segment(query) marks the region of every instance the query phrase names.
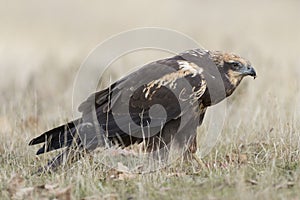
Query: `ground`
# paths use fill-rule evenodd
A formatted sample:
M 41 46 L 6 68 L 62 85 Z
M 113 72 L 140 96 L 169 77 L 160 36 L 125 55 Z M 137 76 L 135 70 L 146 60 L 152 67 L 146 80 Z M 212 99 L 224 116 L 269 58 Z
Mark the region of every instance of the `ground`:
M 299 3 L 295 1 L 274 1 L 271 6 L 266 2 L 256 1 L 246 4 L 236 1 L 216 7 L 216 3 L 201 2 L 187 5 L 178 1 L 174 4 L 155 1 L 152 6 L 137 3 L 140 8 L 135 15 L 132 6 L 120 4 L 118 9 L 111 2 L 103 9 L 100 3 L 95 6 L 83 3 L 61 5 L 64 9 L 57 9 L 57 16 L 47 11 L 46 7 L 56 8 L 54 4 L 48 2 L 47 6 L 36 8 L 39 12 L 31 12 L 32 4 L 8 3 L 7 8 L 1 7 L 1 13 L 7 13 L 1 18 L 0 45 L 1 54 L 0 95 L 0 199 L 55 199 L 209 199 L 298 199 L 300 195 L 300 171 L 299 162 L 300 132 L 299 53 L 300 32 L 299 23 L 294 20 L 299 18 Z M 216 144 L 200 165 L 194 161 L 175 162 L 166 168 L 146 174 L 132 174 L 104 166 L 91 155 L 52 174 L 33 175 L 36 169 L 44 164 L 53 154 L 34 156 L 37 148 L 27 146 L 30 139 L 51 128 L 72 119 L 72 92 L 74 80 L 79 67 L 90 50 L 113 34 L 139 26 L 161 26 L 184 32 L 209 49 L 232 51 L 242 55 L 251 61 L 257 72 L 259 78 L 244 80 L 239 88 L 226 103 L 226 119 Z M 165 52 L 146 50 L 124 56 L 113 64 L 106 78 L 115 80 L 134 67 L 151 60 L 167 56 Z M 204 124 L 198 131 L 199 137 L 207 132 L 210 118 L 206 117 Z M 159 21 L 152 15 L 154 9 L 162 16 Z M 110 9 L 116 9 L 117 16 L 112 16 Z M 108 16 L 112 17 L 111 22 L 106 21 Z M 128 16 L 123 8 L 129 9 Z M 69 6 L 78 11 L 72 12 Z M 96 9 L 101 7 L 103 13 Z M 122 18 L 124 23 L 118 22 Z

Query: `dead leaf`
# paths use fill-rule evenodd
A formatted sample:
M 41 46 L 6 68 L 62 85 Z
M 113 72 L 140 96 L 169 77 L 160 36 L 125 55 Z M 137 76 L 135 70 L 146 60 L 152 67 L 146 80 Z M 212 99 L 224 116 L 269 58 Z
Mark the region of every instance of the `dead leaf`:
M 238 159 L 238 154 L 234 153 L 229 153 L 231 154 L 227 154 L 226 157 L 226 161 L 229 163 L 237 163 Z
M 129 168 L 122 163 L 120 162 L 118 162 L 117 165 L 117 169 L 115 170 L 122 172 L 129 172 Z
M 161 187 L 160 190 L 160 192 L 163 192 L 168 191 L 172 189 L 171 187 Z
M 176 172 L 178 173 L 171 173 L 167 174 L 167 177 L 182 177 L 186 176 L 186 173 L 180 173 Z
M 29 199 L 30 196 L 34 194 L 38 199 L 42 199 L 44 197 L 54 197 L 61 200 L 70 200 L 71 198 L 71 185 L 67 187 L 63 188 L 59 188 L 59 184 L 48 184 L 31 187 L 25 187 L 25 183 L 24 178 L 23 178 L 18 174 L 14 174 L 8 183 L 8 189 L 7 189 L 12 200 L 13 199 Z
M 252 179 L 249 179 L 245 181 L 253 185 L 258 185 L 258 182 L 257 181 Z
M 34 193 L 34 187 L 24 187 L 26 188 L 22 188 L 18 189 L 13 197 L 13 199 L 24 199 L 24 198 L 29 196 L 32 195 L 33 191 Z
M 226 161 L 229 163 L 246 164 L 248 160 L 247 154 L 231 153 L 229 154 L 227 154 L 226 157 Z
M 295 182 L 288 181 L 290 182 L 284 182 L 280 184 L 279 184 L 276 186 L 274 187 L 278 190 L 284 188 L 290 188 L 294 186 L 295 184 Z
M 68 187 L 61 189 L 57 188 L 59 189 L 54 190 L 54 193 L 55 197 L 61 200 L 71 200 L 71 186 L 68 186 Z
M 99 196 L 87 196 L 89 197 L 85 197 L 80 200 L 100 200 L 104 199 L 99 197 Z
M 118 179 L 119 175 L 120 172 L 115 169 L 113 169 L 113 168 L 109 170 L 107 174 L 107 179 Z
M 52 184 L 54 185 L 49 184 L 45 184 L 44 187 L 46 190 L 53 190 L 59 187 L 58 184 Z
M 106 154 L 107 153 L 111 156 L 121 156 L 119 155 L 126 157 L 130 157 L 128 156 L 135 157 L 138 155 L 134 150 L 122 149 L 119 148 L 115 149 L 111 148 L 113 149 L 110 149 L 106 150 Z
M 122 162 L 118 162 L 117 167 L 118 168 L 113 168 L 108 171 L 107 179 L 108 177 L 108 179 L 121 180 L 132 179 L 136 177 L 138 175 L 135 173 L 130 172 L 129 168 L 121 163 Z
M 9 193 L 10 197 L 13 197 L 21 187 L 24 187 L 24 179 L 18 174 L 14 174 L 11 178 L 8 183 L 8 189 L 7 189 Z
M 121 180 L 125 180 L 132 179 L 136 178 L 137 175 L 132 173 L 128 173 L 122 172 L 124 173 L 120 173 L 118 179 Z
M 108 194 L 102 197 L 104 198 L 102 199 L 107 200 L 117 200 L 118 199 L 118 195 L 116 194 Z
M 25 185 L 24 177 L 23 179 L 19 174 L 14 174 L 8 183 L 8 189 L 7 189 L 12 200 L 13 199 L 23 199 L 29 196 L 33 193 L 34 189 L 34 187 L 24 187 Z
M 71 198 L 71 185 L 64 188 L 59 188 L 59 185 L 57 184 L 47 184 L 43 185 L 37 186 L 35 188 L 35 192 L 39 194 L 39 196 L 54 196 L 59 199 L 66 200 L 72 199 Z

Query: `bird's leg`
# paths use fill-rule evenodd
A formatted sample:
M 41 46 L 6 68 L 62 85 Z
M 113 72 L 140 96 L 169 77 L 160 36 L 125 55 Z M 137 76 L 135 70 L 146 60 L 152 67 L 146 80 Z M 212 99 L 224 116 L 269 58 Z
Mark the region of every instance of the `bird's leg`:
M 205 164 L 204 163 L 201 159 L 201 158 L 198 157 L 196 153 L 193 153 L 192 155 L 194 160 L 196 161 L 201 168 L 205 168 Z
M 191 158 L 194 159 L 202 169 L 203 167 L 204 169 L 205 165 L 202 160 L 198 157 L 196 153 L 197 151 L 197 138 L 196 136 L 193 138 L 188 150 L 189 154 L 193 157 Z
M 197 137 L 195 136 L 192 140 L 190 146 L 189 147 L 189 151 L 188 149 L 189 153 L 195 154 L 193 153 L 196 153 L 197 149 Z

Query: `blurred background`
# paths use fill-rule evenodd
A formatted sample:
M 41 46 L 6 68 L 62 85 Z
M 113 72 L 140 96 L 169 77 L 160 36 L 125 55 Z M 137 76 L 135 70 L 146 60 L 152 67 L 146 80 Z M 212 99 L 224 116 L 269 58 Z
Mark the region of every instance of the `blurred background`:
M 36 185 L 38 190 L 46 183 L 54 183 L 61 187 L 71 185 L 74 199 L 95 199 L 87 196 L 112 194 L 122 192 L 122 199 L 143 198 L 153 194 L 156 199 L 162 197 L 179 199 L 188 198 L 223 199 L 224 195 L 232 199 L 266 199 L 285 198 L 284 194 L 289 194 L 298 199 L 300 188 L 299 170 L 300 150 L 300 20 L 300 0 L 254 0 L 250 1 L 230 0 L 225 1 L 207 0 L 155 0 L 147 1 L 135 0 L 111 1 L 57 0 L 48 1 L 32 0 L 21 1 L 11 0 L 0 0 L 0 174 L 0 199 L 13 199 L 6 190 L 11 183 L 10 178 L 14 173 L 19 173 L 26 178 L 25 183 L 17 178 L 17 185 L 13 184 L 13 190 L 19 184 L 25 184 L 27 188 L 20 187 L 23 192 Z M 27 146 L 29 141 L 43 132 L 73 118 L 72 101 L 73 86 L 78 70 L 89 54 L 98 44 L 121 32 L 142 27 L 159 27 L 178 31 L 192 38 L 206 49 L 233 52 L 250 60 L 258 75 L 257 79 L 246 78 L 226 103 L 226 115 L 222 132 L 217 139 L 217 143 L 204 160 L 207 167 L 178 169 L 172 167 L 147 176 L 143 174 L 132 180 L 118 181 L 110 180 L 111 175 L 96 163 L 86 162 L 79 162 L 69 170 L 40 177 L 29 175 L 46 163 L 56 152 L 39 156 L 34 156 L 38 147 Z M 108 83 L 119 78 L 138 66 L 170 55 L 170 53 L 152 50 L 143 50 L 126 55 L 112 63 L 111 70 L 106 72 L 105 78 Z M 199 129 L 200 148 L 204 146 L 212 147 L 216 140 L 206 144 L 204 139 L 209 129 L 209 122 L 215 123 L 206 116 L 204 123 Z
M 240 1 L 236 0 L 226 1 L 187 0 L 189 1 L 169 0 L 162 1 L 154 0 L 148 2 L 135 0 L 127 1 L 39 1 L 35 0 L 21 1 L 8 1 L 0 0 L 0 15 L 0 104 L 0 123 L 2 130 L 1 139 L 5 139 L 8 133 L 19 126 L 33 126 L 34 129 L 16 129 L 15 135 L 24 134 L 21 143 L 44 130 L 71 118 L 72 108 L 71 101 L 73 83 L 78 69 L 87 56 L 99 43 L 120 32 L 135 28 L 152 26 L 171 29 L 184 33 L 192 38 L 207 49 L 234 52 L 248 58 L 256 69 L 259 77 L 254 81 L 250 79 L 245 80 L 237 92 L 230 100 L 228 107 L 228 119 L 225 124 L 231 124 L 232 134 L 238 127 L 244 127 L 232 137 L 242 139 L 252 134 L 256 138 L 263 137 L 274 130 L 278 134 L 282 134 L 286 124 L 297 124 L 299 111 L 300 41 L 300 1 L 292 0 Z M 119 67 L 114 78 L 122 76 L 134 65 L 165 57 L 167 53 L 151 51 L 130 55 L 114 64 Z

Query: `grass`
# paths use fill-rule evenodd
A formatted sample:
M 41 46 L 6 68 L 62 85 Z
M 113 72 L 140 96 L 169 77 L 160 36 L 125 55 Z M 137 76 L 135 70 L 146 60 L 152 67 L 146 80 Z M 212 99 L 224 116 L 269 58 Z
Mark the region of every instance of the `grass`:
M 3 10 L 4 16 L 9 16 L 12 20 L 8 23 L 1 17 L 0 62 L 1 67 L 0 82 L 0 199 L 192 199 L 300 199 L 300 172 L 299 159 L 300 135 L 299 55 L 300 29 L 295 24 L 295 19 L 299 19 L 298 5 L 296 1 L 281 2 L 275 0 L 272 6 L 267 2 L 255 1 L 247 4 L 235 2 L 223 3 L 219 8 L 213 3 L 203 2 L 194 4 L 162 2 L 155 1 L 155 5 L 140 5 L 139 14 L 125 15 L 124 6 L 132 13 L 136 12 L 135 7 L 128 4 L 116 7 L 113 3 L 108 3 L 105 7 L 106 12 L 97 10 L 103 5 L 93 6 L 83 3 L 66 5 L 83 12 L 71 12 L 72 9 L 57 9 L 61 16 L 71 16 L 68 18 L 51 21 L 52 12 L 44 12 L 42 6 L 37 18 L 29 5 L 10 4 L 12 9 Z M 152 173 L 140 174 L 133 174 L 109 168 L 101 164 L 95 155 L 87 156 L 72 165 L 68 165 L 52 174 L 32 175 L 37 168 L 45 164 L 55 153 L 35 157 L 36 148 L 27 146 L 30 139 L 51 128 L 72 119 L 72 96 L 73 82 L 80 63 L 92 48 L 112 34 L 138 26 L 159 26 L 171 28 L 184 32 L 203 44 L 206 48 L 233 51 L 250 59 L 259 74 L 255 81 L 248 79 L 243 81 L 240 87 L 226 103 L 226 119 L 216 144 L 203 161 L 204 165 L 200 166 L 193 160 L 184 162 L 175 162 L 170 166 Z M 114 63 L 107 79 L 116 79 L 128 71 L 130 66 L 136 66 L 167 55 L 161 52 L 142 51 L 126 55 Z M 207 132 L 211 118 L 206 117 L 204 124 L 199 130 L 199 140 Z M 168 12 L 158 12 L 161 19 L 159 24 L 153 18 L 153 11 L 159 8 Z M 32 30 L 26 24 L 18 25 L 23 19 L 32 25 Z M 113 9 L 118 15 L 112 16 L 109 8 Z M 120 26 L 120 17 L 127 22 Z M 107 23 L 108 16 L 112 17 L 112 22 Z M 14 32 L 23 33 L 14 38 Z M 182 21 L 177 20 L 179 13 L 185 13 L 179 16 Z M 191 19 L 198 19 L 196 25 Z M 71 19 L 77 19 L 75 24 Z
M 44 92 L 44 86 L 39 84 L 46 77 L 60 80 L 68 70 L 59 70 L 60 77 L 55 73 L 46 74 L 37 72 L 28 83 L 24 90 L 8 90 L 2 98 L 6 99 L 6 103 L 2 110 L 2 117 L 0 118 L 2 146 L 0 148 L 0 195 L 2 199 L 14 198 L 19 199 L 28 198 L 95 199 L 239 199 L 296 199 L 299 195 L 300 188 L 299 153 L 299 124 L 298 115 L 292 110 L 287 110 L 279 100 L 274 99 L 271 90 L 267 95 L 261 94 L 264 90 L 256 89 L 262 87 L 268 80 L 246 80 L 235 94 L 227 103 L 227 114 L 222 133 L 219 137 L 217 144 L 203 160 L 204 166 L 199 166 L 195 161 L 175 162 L 170 166 L 152 173 L 140 174 L 132 174 L 108 168 L 92 156 L 84 158 L 75 164 L 66 166 L 55 173 L 38 176 L 32 174 L 36 169 L 44 164 L 53 154 L 38 156 L 34 156 L 36 148 L 27 146 L 29 140 L 43 131 L 68 120 L 71 115 L 65 107 L 69 108 L 69 92 L 56 95 L 64 90 L 54 84 L 45 86 L 48 92 Z M 207 119 L 199 131 L 200 135 L 207 131 Z M 61 83 L 67 85 L 71 78 L 68 78 Z M 263 68 L 258 74 L 264 74 Z M 290 92 L 297 88 L 290 88 Z M 259 97 L 264 95 L 266 99 Z

